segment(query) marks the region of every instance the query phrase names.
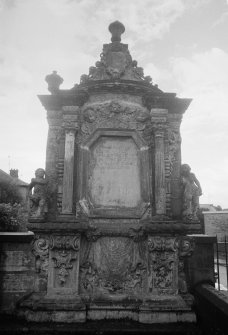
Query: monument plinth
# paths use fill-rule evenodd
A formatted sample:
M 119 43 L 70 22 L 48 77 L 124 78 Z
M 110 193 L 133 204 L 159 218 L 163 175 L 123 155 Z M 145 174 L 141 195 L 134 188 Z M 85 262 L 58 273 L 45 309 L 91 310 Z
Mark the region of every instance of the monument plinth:
M 185 261 L 194 249 L 194 241 L 189 234 L 201 233 L 201 226 L 195 215 L 189 215 L 187 220 L 182 216 L 183 206 L 183 190 L 181 170 L 181 146 L 180 127 L 182 116 L 192 100 L 178 98 L 172 93 L 165 93 L 152 83 L 151 78 L 143 75 L 143 70 L 131 56 L 128 49 L 128 45 L 121 43 L 121 35 L 125 29 L 123 25 L 117 21 L 110 25 L 112 42 L 104 45 L 100 61 L 90 68 L 88 75 L 82 75 L 79 84 L 68 90 L 60 90 L 62 79 L 56 72 L 46 77 L 51 95 L 40 95 L 39 98 L 46 110 L 49 126 L 45 175 L 47 186 L 47 213 L 40 219 L 31 217 L 29 227 L 35 234 L 36 238 L 33 244 L 33 252 L 36 262 L 36 292 L 21 304 L 27 319 L 39 321 L 83 322 L 87 320 L 114 319 L 128 318 L 145 323 L 189 321 L 194 322 L 196 317 L 191 308 L 192 298 L 188 291 L 189 282 L 186 276 Z

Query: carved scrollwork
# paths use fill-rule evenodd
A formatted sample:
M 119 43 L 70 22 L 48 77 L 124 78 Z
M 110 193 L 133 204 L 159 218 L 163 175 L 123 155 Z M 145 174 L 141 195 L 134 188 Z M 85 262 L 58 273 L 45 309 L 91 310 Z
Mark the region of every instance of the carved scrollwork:
M 102 103 L 94 103 L 90 105 L 86 105 L 82 111 L 83 118 L 83 122 L 81 128 L 81 133 L 78 137 L 78 141 L 82 141 L 88 137 L 95 129 L 100 128 L 114 128 L 131 129 L 139 131 L 144 139 L 147 143 L 151 141 L 151 129 L 150 114 L 148 110 L 144 108 L 137 104 L 128 103 L 122 101 L 113 100 Z
M 127 79 L 139 81 L 143 81 L 149 84 L 152 84 L 152 80 L 150 76 L 144 76 L 144 72 L 142 67 L 138 67 L 137 61 L 133 60 L 129 52 L 127 44 L 117 43 L 111 43 L 103 45 L 103 51 L 100 56 L 100 61 L 95 62 L 95 66 L 91 66 L 89 69 L 89 75 L 82 74 L 80 81 L 80 84 L 86 84 L 90 81 L 97 80 L 104 80 L 111 79 L 118 80 L 122 78 Z
M 51 250 L 56 249 L 68 250 L 72 249 L 73 250 L 78 251 L 80 247 L 80 237 L 79 235 L 73 236 L 51 236 L 50 239 L 50 248 Z
M 48 271 L 48 267 L 49 261 L 48 263 L 49 255 L 49 239 L 46 235 L 45 237 L 40 236 L 36 236 L 34 243 L 33 241 L 32 250 L 33 255 L 34 253 L 35 259 L 35 266 L 36 272 L 45 274 L 47 277 Z
M 193 252 L 195 247 L 195 243 L 193 238 L 189 236 L 184 237 L 180 238 L 179 243 L 179 253 L 180 257 L 184 257 L 191 256 L 192 252 Z
M 177 251 L 178 246 L 178 242 L 177 238 L 169 237 L 163 237 L 157 236 L 151 237 L 151 235 L 148 239 L 148 247 L 150 252 L 155 251 L 173 251 L 173 252 Z

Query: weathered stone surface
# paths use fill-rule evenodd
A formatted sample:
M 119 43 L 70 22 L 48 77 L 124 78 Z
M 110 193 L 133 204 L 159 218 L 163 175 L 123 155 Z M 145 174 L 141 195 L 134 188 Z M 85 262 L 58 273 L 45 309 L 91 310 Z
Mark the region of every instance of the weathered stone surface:
M 95 205 L 106 206 L 129 207 L 133 207 L 137 206 L 140 200 L 141 193 L 140 180 L 140 174 L 139 161 L 137 155 L 137 147 L 132 138 L 124 138 L 106 137 L 102 136 L 94 145 L 92 149 L 91 156 L 89 178 L 89 186 L 91 198 Z
M 31 253 L 30 245 L 31 237 L 28 239 L 27 233 L 23 233 L 28 240 L 27 242 L 22 240 L 18 242 L 14 239 L 15 240 L 11 242 L 7 242 L 7 235 L 2 236 L 1 240 L 0 249 L 0 276 L 1 282 L 0 305 L 0 310 L 11 312 L 14 310 L 18 299 L 34 290 L 34 260 Z M 6 241 L 4 243 L 3 236 Z

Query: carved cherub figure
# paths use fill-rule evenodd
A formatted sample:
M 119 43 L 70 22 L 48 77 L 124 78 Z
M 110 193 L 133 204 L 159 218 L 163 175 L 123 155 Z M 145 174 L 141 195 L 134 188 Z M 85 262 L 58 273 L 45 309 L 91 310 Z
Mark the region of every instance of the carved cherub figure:
M 184 163 L 181 167 L 181 180 L 183 187 L 183 218 L 187 220 L 198 220 L 197 215 L 197 211 L 199 207 L 199 198 L 202 194 L 202 190 L 199 182 L 194 173 L 191 173 L 191 169 L 189 165 Z
M 32 178 L 29 187 L 30 195 L 29 193 L 30 211 L 30 215 L 31 217 L 40 218 L 44 218 L 44 216 L 47 211 L 47 180 L 44 178 L 45 174 L 45 170 L 41 168 L 38 168 L 35 172 L 35 178 Z M 32 194 L 32 190 L 33 188 L 33 192 Z

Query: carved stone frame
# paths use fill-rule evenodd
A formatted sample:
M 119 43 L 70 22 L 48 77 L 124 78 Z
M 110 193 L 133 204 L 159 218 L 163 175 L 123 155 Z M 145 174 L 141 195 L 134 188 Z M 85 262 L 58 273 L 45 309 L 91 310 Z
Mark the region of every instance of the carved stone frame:
M 140 219 L 149 207 L 150 205 L 150 194 L 149 161 L 149 148 L 135 130 L 127 130 L 97 129 L 87 140 L 87 141 L 80 146 L 81 161 L 80 172 L 81 179 L 79 189 L 79 202 L 80 206 L 86 215 L 91 218 L 136 218 Z M 89 172 L 88 170 L 91 146 L 102 136 L 109 137 L 124 137 L 133 139 L 138 149 L 139 160 L 141 192 L 141 200 L 138 206 L 134 207 L 115 207 L 95 206 L 92 202 L 89 196 L 88 181 L 88 176 Z

